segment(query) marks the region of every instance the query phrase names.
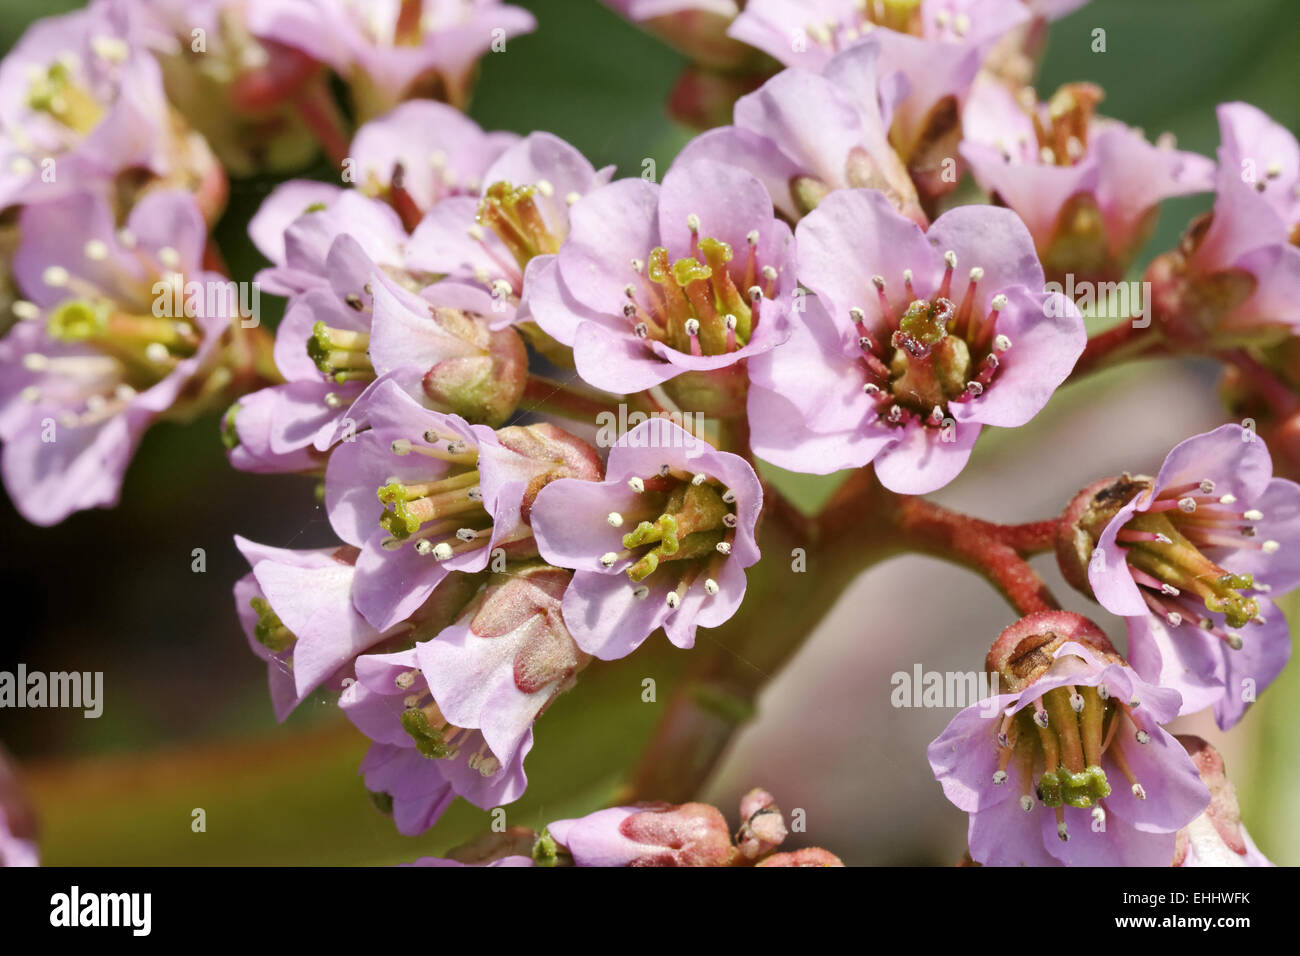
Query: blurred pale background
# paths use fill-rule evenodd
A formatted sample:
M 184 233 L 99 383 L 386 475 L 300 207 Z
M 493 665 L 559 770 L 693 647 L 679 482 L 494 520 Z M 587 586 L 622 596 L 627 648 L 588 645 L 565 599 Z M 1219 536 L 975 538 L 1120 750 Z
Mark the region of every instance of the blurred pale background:
M 370 807 L 355 770 L 365 744 L 326 703 L 307 704 L 282 728 L 271 717 L 263 669 L 248 653 L 234 617 L 229 586 L 245 569 L 229 541 L 233 531 L 275 545 L 308 546 L 328 541 L 328 528 L 304 481 L 243 476 L 225 466 L 213 420 L 150 431 L 128 477 L 122 506 L 114 512 L 78 515 L 53 530 L 29 528 L 0 503 L 0 576 L 11 616 L 0 638 L 0 669 L 103 670 L 107 704 L 99 721 L 60 711 L 0 711 L 0 738 L 19 756 L 43 820 L 45 856 L 49 863 L 366 863 L 399 861 L 442 849 L 486 828 L 487 814 L 460 803 L 430 835 L 404 839 Z M 758 782 L 773 790 L 783 808 L 807 811 L 807 841 L 826 845 L 854 864 L 948 864 L 964 850 L 965 818 L 946 803 L 924 760 L 924 747 L 952 717 L 950 711 L 892 709 L 889 676 L 897 670 L 977 670 L 990 642 L 1012 614 L 974 574 L 927 559 L 901 558 L 871 571 L 852 587 L 792 665 L 774 679 L 708 792 L 733 819 L 737 795 Z M 1212 155 L 1218 139 L 1212 109 L 1220 100 L 1248 99 L 1294 129 L 1300 128 L 1300 91 L 1294 81 L 1300 41 L 1294 0 L 1097 0 L 1054 27 L 1040 85 L 1045 94 L 1065 80 L 1088 79 L 1106 87 L 1105 111 L 1155 135 L 1169 129 L 1183 147 Z M 683 61 L 591 0 L 522 0 L 539 16 L 540 31 L 487 58 L 471 113 L 486 128 L 551 131 L 573 142 L 595 162 L 635 175 L 649 156 L 664 170 L 687 134 L 666 119 L 661 105 Z M 1103 474 L 1153 469 L 1175 442 L 1224 420 L 1213 394 L 1214 367 L 1164 361 L 1112 371 L 1064 391 L 1031 426 L 983 439 L 967 472 L 935 499 L 992 520 L 1023 521 L 1054 515 L 1077 488 Z M 659 638 L 628 662 L 596 666 L 540 723 L 527 797 L 509 809 L 511 822 L 531 825 L 588 809 L 603 800 L 635 755 L 658 710 L 640 702 L 641 677 L 654 676 L 665 701 L 682 656 Z M 1300 723 L 1300 668 L 1292 666 L 1235 731 L 1225 736 L 1199 716 L 1187 724 L 1222 748 L 1241 796 L 1245 821 L 1261 848 L 1278 863 L 1300 863 L 1300 762 L 1293 727 Z M 255 253 L 231 254 L 268 182 L 234 183 L 231 207 L 218 232 L 238 279 L 258 267 Z M 8 49 L 31 18 L 76 6 L 64 0 L 36 4 L 0 0 L 0 48 Z M 1147 255 L 1173 244 L 1187 218 L 1209 206 L 1202 197 L 1168 204 Z M 1061 582 L 1049 557 L 1035 562 L 1070 609 L 1096 611 Z M 812 506 L 835 485 L 832 479 L 789 484 Z M 207 549 L 207 573 L 190 572 L 191 549 Z M 1090 52 L 1091 30 L 1107 30 L 1107 53 Z M 191 809 L 207 810 L 207 833 L 191 832 Z

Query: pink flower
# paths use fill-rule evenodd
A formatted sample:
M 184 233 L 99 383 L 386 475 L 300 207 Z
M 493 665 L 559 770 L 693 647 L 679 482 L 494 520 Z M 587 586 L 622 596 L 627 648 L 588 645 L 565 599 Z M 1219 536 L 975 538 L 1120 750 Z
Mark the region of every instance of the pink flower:
M 897 212 L 884 196 L 872 190 L 843 190 L 830 194 L 797 228 L 801 282 L 818 296 L 809 301 L 786 346 L 750 361 L 749 415 L 752 447 L 758 456 L 790 470 L 822 474 L 873 462 L 880 481 L 894 492 L 924 494 L 946 485 L 963 469 L 983 425 L 1014 428 L 1032 419 L 1067 376 L 1086 344 L 1083 320 L 1073 303 L 1058 293 L 1043 293 L 1043 275 L 1028 232 L 1013 212 L 984 206 L 963 206 L 945 213 L 925 232 Z
M 772 350 L 787 338 L 795 288 L 794 247 L 789 228 L 774 217 L 771 199 L 761 182 L 745 170 L 702 159 L 687 166 L 674 165 L 661 186 L 639 179 L 620 180 L 593 192 L 570 210 L 571 233 L 555 258 L 532 271 L 527 296 L 530 313 L 545 332 L 573 349 L 577 373 L 590 385 L 620 394 L 648 389 L 687 371 L 715 371 Z
M 352 587 L 356 550 L 348 547 L 299 550 L 271 548 L 236 536 L 235 544 L 253 569 L 233 586 L 237 613 L 252 651 L 267 663 L 269 688 L 276 717 L 282 721 L 310 694 L 325 685 L 337 693 L 357 656 L 384 638 L 379 632 L 370 627 L 352 605 Z
M 36 21 L 0 65 L 0 209 L 14 203 L 41 202 L 88 190 L 109 197 L 114 178 L 124 170 L 140 166 L 160 177 L 174 171 L 168 112 L 159 69 L 149 53 L 132 45 L 125 12 L 120 4 L 101 2 L 79 11 Z
M 892 117 L 891 142 L 918 181 L 923 193 L 936 196 L 952 188 L 955 178 L 944 178 L 941 160 L 952 156 L 960 126 L 960 110 L 980 66 L 998 41 L 1029 20 L 1029 11 L 1017 0 L 925 0 L 919 3 L 862 4 L 853 0 L 814 0 L 811 4 L 789 0 L 751 0 L 729 30 L 730 34 L 763 50 L 785 65 L 830 73 L 836 57 L 869 37 L 881 47 L 877 66 L 882 78 L 902 74 L 905 93 Z
M 1199 342 L 1208 337 L 1216 345 L 1277 343 L 1300 328 L 1300 249 L 1294 244 L 1300 233 L 1300 148 L 1292 134 L 1246 103 L 1228 103 L 1218 107 L 1221 141 L 1216 198 L 1212 214 L 1193 223 L 1179 249 L 1158 258 L 1150 268 L 1159 316 L 1167 331 Z
M 867 187 L 882 190 L 902 213 L 922 224 L 926 221 L 907 171 L 888 140 L 889 115 L 903 92 L 895 82 L 886 92 L 890 101 L 883 104 L 877 80 L 878 44 L 867 40 L 833 60 L 823 75 L 792 67 L 780 73 L 755 92 L 739 99 L 735 104 L 734 124 L 700 134 L 683 148 L 674 163 L 685 166 L 698 159 L 713 159 L 749 170 L 764 183 L 778 212 L 792 223 L 810 211 L 825 194 L 833 189 Z
M 355 134 L 350 150 L 356 185 L 364 194 L 384 198 L 399 208 L 409 201 L 411 213 L 424 214 L 445 199 L 457 196 L 477 196 L 485 184 L 485 175 L 502 154 L 520 140 L 517 134 L 506 132 L 485 132 L 461 111 L 438 101 L 421 100 L 405 102 L 382 116 L 365 123 Z
M 536 21 L 527 11 L 492 0 L 387 0 L 381 3 L 356 4 L 341 0 L 261 0 L 249 7 L 249 28 L 254 35 L 302 51 L 334 69 L 349 84 L 364 119 L 386 112 L 403 99 L 433 94 L 457 107 L 465 106 L 477 61 L 491 49 L 502 48 L 507 38 L 533 31 Z
M 504 429 L 500 432 L 425 408 L 393 381 L 382 381 L 355 411 L 371 427 L 333 450 L 326 472 L 325 501 L 332 527 L 344 541 L 360 549 L 354 596 L 357 608 L 376 629 L 388 630 L 418 608 L 449 573 L 482 571 L 497 548 L 506 556 L 525 555 L 534 548 L 525 515 L 544 482 L 567 473 L 590 477 L 600 474 L 595 452 L 579 440 L 545 424 Z
M 1159 725 L 1174 719 L 1180 706 L 1177 692 L 1146 683 L 1124 663 L 1098 628 L 1077 614 L 1053 611 L 1031 615 L 1004 631 L 989 653 L 988 669 L 1006 683 L 1008 691 L 964 709 L 926 750 L 930 763 L 949 800 L 970 815 L 968 840 L 971 858 L 984 865 L 1167 866 L 1174 857 L 1177 832 L 1191 822 L 1210 803 L 1210 795 L 1181 745 Z
M 498 304 L 493 313 L 494 329 L 528 318 L 528 307 L 519 300 L 526 297 L 529 277 L 548 267 L 570 232 L 570 207 L 585 195 L 607 184 L 614 167 L 597 170 L 577 149 L 549 133 L 535 132 L 504 150 L 483 174 L 472 194 L 443 201 L 419 225 L 412 235 L 410 257 L 413 267 L 482 286 L 491 292 Z
M 615 659 L 631 653 L 660 625 L 673 643 L 685 649 L 693 646 L 697 626 L 716 627 L 732 616 L 741 603 L 747 586 L 744 570 L 759 559 L 755 528 L 762 501 L 762 488 L 752 468 L 740 456 L 718 451 L 663 418 L 652 418 L 624 434 L 611 450 L 603 482 L 567 478 L 552 482 L 540 491 L 530 517 L 540 554 L 552 564 L 577 570 L 564 599 L 564 617 L 579 648 L 602 659 Z
M 1056 279 L 1070 272 L 1086 281 L 1115 281 L 1124 275 L 1153 230 L 1158 203 L 1163 199 L 1213 189 L 1214 164 L 1205 158 L 1162 145 L 1151 146 L 1139 132 L 1115 121 L 1099 119 L 1092 114 L 1102 92 L 1089 84 L 1067 84 L 1047 102 L 1027 111 L 1004 84 L 986 76 L 977 79 L 964 111 L 962 152 L 980 185 L 1020 215 L 1028 227 L 1047 270 Z
M 1068 510 L 1058 553 L 1069 579 L 1078 582 L 1086 560 L 1086 587 L 1106 609 L 1127 619 L 1132 666 L 1145 678 L 1180 691 L 1184 714 L 1213 706 L 1218 724 L 1225 729 L 1237 723 L 1255 696 L 1277 676 L 1290 654 L 1290 640 L 1284 617 L 1265 595 L 1294 589 L 1300 582 L 1300 485 L 1272 476 L 1272 462 L 1262 439 L 1231 423 L 1182 442 L 1169 453 L 1155 478 L 1126 476 L 1100 482 L 1081 493 Z
M 456 794 L 486 810 L 517 799 L 527 786 L 522 764 L 533 743 L 532 723 L 560 693 L 572 686 L 576 674 L 588 661 L 569 638 L 560 613 L 560 601 L 570 574 L 537 563 L 494 576 L 450 628 L 404 652 L 363 656 L 356 663 L 357 681 L 346 688 L 339 703 L 352 722 L 375 742 L 361 767 L 372 792 L 389 794 L 399 831 L 412 835 L 430 827 Z
M 207 230 L 197 205 L 188 194 L 164 191 L 149 193 L 133 207 L 124 229 L 118 230 L 107 202 L 84 192 L 25 209 L 20 220 L 22 239 L 13 260 L 13 274 L 26 298 L 14 307 L 21 319 L 0 342 L 0 437 L 4 442 L 2 465 L 5 485 L 18 510 L 32 523 L 51 526 L 78 510 L 115 505 L 127 465 L 145 429 L 174 407 L 187 404 L 182 391 L 209 368 L 234 314 L 228 296 L 218 314 L 207 314 L 211 295 L 191 296 L 193 282 L 200 291 L 228 288 L 225 278 L 202 271 L 201 261 Z

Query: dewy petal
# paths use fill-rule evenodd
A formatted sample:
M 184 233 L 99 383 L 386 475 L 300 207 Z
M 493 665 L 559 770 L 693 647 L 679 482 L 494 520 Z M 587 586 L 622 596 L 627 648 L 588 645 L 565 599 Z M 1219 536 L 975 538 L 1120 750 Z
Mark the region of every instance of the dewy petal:
M 1273 593 L 1280 594 L 1300 587 L 1300 486 L 1288 479 L 1272 478 L 1262 494 L 1248 501 L 1248 506 L 1261 510 L 1263 519 L 1253 523 L 1256 528 L 1255 540 L 1275 540 L 1280 546 L 1275 553 L 1269 554 L 1261 549 L 1243 548 L 1233 552 L 1229 562 L 1234 572 L 1252 574 L 1256 585 L 1268 586 Z
M 1234 423 L 1228 423 L 1208 432 L 1187 439 L 1175 446 L 1166 458 L 1155 480 L 1153 491 L 1157 495 L 1164 489 L 1210 478 L 1215 482 L 1217 494 L 1232 493 L 1243 502 L 1253 502 L 1265 492 L 1272 477 L 1271 457 L 1266 447 L 1256 434 Z M 1147 504 L 1141 504 L 1139 510 L 1145 510 Z
M 950 404 L 951 416 L 959 423 L 972 422 L 1001 427 L 1016 427 L 1026 424 L 1045 406 L 1057 388 L 1064 383 L 1087 344 L 1087 334 L 1082 315 L 1072 301 L 1060 293 L 1039 293 L 1020 285 L 1003 289 L 1009 305 L 999 313 L 997 330 L 1011 341 L 1012 347 L 1001 354 L 996 385 L 970 401 Z
M 921 495 L 935 491 L 951 482 L 965 467 L 981 429 L 980 423 L 961 423 L 938 430 L 925 428 L 914 421 L 896 430 L 899 439 L 878 454 L 874 465 L 877 477 L 886 488 L 901 494 Z M 943 436 L 952 436 L 950 441 Z
M 994 771 L 998 769 L 998 751 L 995 744 L 997 725 L 1005 708 L 1019 697 L 1014 694 L 1006 694 L 967 707 L 957 714 L 940 735 L 927 748 L 926 754 L 933 772 L 948 799 L 961 810 L 971 813 L 987 810 L 1005 801 L 1014 794 L 1008 786 L 995 787 L 990 784 Z
M 941 255 L 950 250 L 956 253 L 960 269 L 979 266 L 985 271 L 978 287 L 980 300 L 976 305 L 985 306 L 995 293 L 1009 291 L 1012 286 L 1021 285 L 1035 293 L 1044 286 L 1044 275 L 1032 238 L 1021 219 L 1011 210 L 978 205 L 968 205 L 952 209 L 935 220 L 926 235 L 929 244 Z
M 914 288 L 919 296 L 929 295 L 938 287 L 943 251 L 932 248 L 920 227 L 897 212 L 882 194 L 872 189 L 839 190 L 826 197 L 795 229 L 800 281 L 819 296 L 832 318 L 847 317 L 850 308 L 864 308 L 870 320 L 878 315 L 878 295 L 870 280 L 875 273 L 884 277 L 893 303 L 904 270 L 912 270 Z M 905 308 L 906 302 L 895 306 Z
M 1048 852 L 1041 835 L 1044 817 L 1052 822 L 1053 831 L 1052 838 L 1056 840 L 1054 816 L 1045 813 L 1037 805 L 1032 812 L 1024 812 L 1017 800 L 1004 800 L 989 809 L 971 814 L 968 829 L 968 845 L 972 859 L 986 866 L 1032 866 L 1039 867 L 1060 865 Z
M 561 279 L 576 301 L 599 314 L 606 314 L 623 303 L 623 290 L 632 275 L 632 261 L 642 259 L 660 242 L 658 223 L 659 186 L 639 179 L 622 179 L 594 191 L 570 210 L 570 235 L 557 256 Z
M 312 206 L 331 203 L 343 191 L 338 186 L 313 180 L 290 180 L 275 187 L 251 218 L 248 227 L 249 237 L 262 255 L 276 265 L 285 265 L 285 247 L 284 234 L 288 227 Z

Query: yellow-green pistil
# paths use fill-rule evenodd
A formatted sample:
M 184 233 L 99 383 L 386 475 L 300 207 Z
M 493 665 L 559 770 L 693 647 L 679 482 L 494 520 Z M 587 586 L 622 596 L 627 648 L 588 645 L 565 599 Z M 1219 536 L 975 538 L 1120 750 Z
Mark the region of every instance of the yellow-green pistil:
M 641 495 L 642 518 L 633 529 L 622 536 L 623 553 L 610 552 L 602 557 L 601 562 L 609 567 L 621 559 L 633 559 L 625 572 L 630 581 L 637 586 L 637 597 L 646 597 L 650 591 L 643 583 L 668 563 L 676 562 L 682 570 L 677 587 L 668 595 L 668 603 L 675 608 L 700 574 L 706 573 L 705 590 L 710 595 L 717 593 L 716 568 L 730 552 L 738 520 L 734 507 L 734 495 L 710 481 L 703 475 L 675 474 L 670 470 L 664 474 L 630 480 L 628 484 Z M 623 514 L 611 513 L 608 521 L 617 528 L 625 522 Z

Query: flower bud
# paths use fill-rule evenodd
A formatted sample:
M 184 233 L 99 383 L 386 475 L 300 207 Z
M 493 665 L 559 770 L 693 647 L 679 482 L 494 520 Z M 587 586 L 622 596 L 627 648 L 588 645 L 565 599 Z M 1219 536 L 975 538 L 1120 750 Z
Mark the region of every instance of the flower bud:
M 579 819 L 559 821 L 548 826 L 548 836 L 580 866 L 727 866 L 734 862 L 736 855 L 726 820 L 716 808 L 700 803 L 689 803 L 678 806 L 663 803 L 610 808 Z
M 437 307 L 432 310 L 434 318 L 447 333 L 463 340 L 476 350 L 471 354 L 442 359 L 425 373 L 422 385 L 428 397 L 474 424 L 501 425 L 512 415 L 522 396 L 528 372 L 527 352 L 519 335 L 511 328 L 491 331 L 484 319 L 457 309 Z
M 736 842 L 741 854 L 749 860 L 755 860 L 770 852 L 782 843 L 788 834 L 783 815 L 771 794 L 761 788 L 755 788 L 743 797 L 740 804 L 742 823 L 736 837 Z
M 1176 739 L 1187 751 L 1211 797 L 1210 804 L 1204 812 L 1178 833 L 1173 866 L 1273 866 L 1255 846 L 1242 824 L 1240 810 L 1234 787 L 1227 778 L 1222 757 L 1215 748 L 1202 738 L 1192 735 L 1179 735 Z
M 758 867 L 843 867 L 844 863 L 835 855 L 824 849 L 816 847 L 810 847 L 794 851 L 775 854 L 757 864 Z

